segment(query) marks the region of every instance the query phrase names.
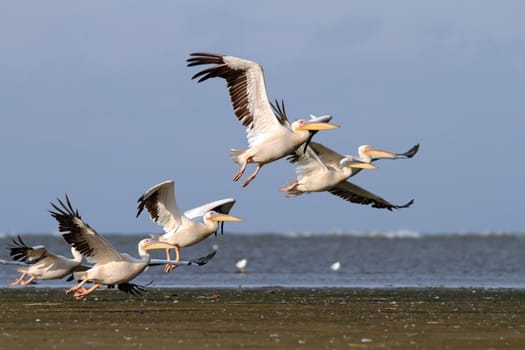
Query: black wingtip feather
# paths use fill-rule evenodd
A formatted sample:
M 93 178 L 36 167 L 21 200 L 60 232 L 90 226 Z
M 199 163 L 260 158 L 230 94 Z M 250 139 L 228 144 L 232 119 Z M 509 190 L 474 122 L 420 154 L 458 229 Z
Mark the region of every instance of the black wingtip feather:
M 412 158 L 413 157 L 417 154 L 418 150 L 419 150 L 420 144 L 415 144 L 411 149 L 404 153 L 402 155 L 408 158 Z

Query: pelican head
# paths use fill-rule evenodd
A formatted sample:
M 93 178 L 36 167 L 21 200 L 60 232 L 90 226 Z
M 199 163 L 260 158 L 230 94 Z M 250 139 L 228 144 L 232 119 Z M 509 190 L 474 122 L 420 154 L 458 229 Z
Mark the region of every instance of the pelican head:
M 237 222 L 241 221 L 241 219 L 237 217 L 226 214 L 221 213 L 214 211 L 208 211 L 203 217 L 204 221 L 225 222 Z
M 378 149 L 373 147 L 369 145 L 363 145 L 358 148 L 359 155 L 363 161 L 368 162 L 369 162 L 374 158 L 387 158 L 391 159 L 396 158 L 396 154 L 392 152 L 387 151 Z

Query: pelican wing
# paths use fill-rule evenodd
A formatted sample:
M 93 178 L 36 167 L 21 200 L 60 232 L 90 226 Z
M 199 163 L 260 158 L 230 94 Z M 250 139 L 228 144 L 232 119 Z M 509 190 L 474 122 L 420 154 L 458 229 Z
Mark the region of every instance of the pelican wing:
M 418 144 L 415 145 L 407 151 L 403 153 L 398 153 L 394 159 L 405 158 L 410 158 L 414 157 L 417 153 L 419 149 L 420 145 Z
M 287 160 L 296 165 L 296 174 L 298 179 L 305 177 L 321 170 L 328 170 L 327 166 L 321 160 L 313 149 L 309 146 L 307 146 L 305 152 L 301 147 L 298 149 L 291 155 L 287 157 Z
M 57 198 L 59 204 L 50 203 L 55 211 L 49 210 L 50 214 L 59 222 L 59 229 L 67 243 L 68 243 L 77 250 L 91 262 L 98 264 L 102 264 L 114 261 L 121 261 L 125 260 L 123 256 L 112 247 L 112 245 L 81 219 L 78 210 L 74 210 L 67 195 L 66 196 L 66 204 Z
M 168 264 L 173 265 L 201 266 L 206 264 L 212 259 L 213 259 L 217 252 L 217 250 L 213 250 L 213 251 L 208 254 L 208 255 L 200 257 L 200 258 L 189 260 L 183 261 L 185 260 L 175 261 L 171 260 L 151 259 L 149 266 L 155 266 Z
M 375 208 L 382 208 L 390 210 L 402 208 L 406 208 L 412 205 L 414 199 L 403 205 L 397 205 L 393 204 L 378 196 L 362 188 L 347 181 L 338 183 L 334 188 L 329 190 L 329 192 L 347 201 L 354 203 L 366 205 L 370 205 Z
M 0 264 L 5 265 L 10 265 L 23 266 L 27 266 L 27 264 L 23 262 L 19 261 L 9 261 L 1 259 L 0 260 Z
M 129 294 L 133 296 L 139 296 L 148 289 L 145 288 L 148 286 L 144 286 L 128 282 L 126 283 L 118 284 L 117 287 L 119 290 Z M 113 285 L 112 288 L 114 287 Z
M 175 198 L 175 186 L 173 181 L 169 180 L 161 183 L 147 190 L 138 200 L 138 210 L 136 216 L 140 215 L 144 208 L 146 208 L 152 220 L 163 227 L 166 232 L 172 231 L 182 224 L 182 213 L 178 207 Z
M 399 154 L 396 156 L 401 157 L 411 158 L 414 157 L 417 153 L 419 149 L 420 145 L 418 144 L 416 144 L 410 149 L 404 153 Z
M 184 215 L 190 219 L 202 216 L 207 212 L 212 210 L 224 214 L 228 214 L 235 203 L 235 199 L 231 198 L 227 198 L 205 204 L 200 206 L 186 211 Z
M 315 153 L 324 164 L 334 167 L 338 167 L 340 162 L 343 158 L 343 156 L 329 148 L 319 143 L 314 142 L 310 142 L 310 146 Z
M 239 121 L 247 128 L 249 145 L 252 145 L 258 141 L 257 135 L 264 133 L 271 129 L 283 127 L 288 125 L 288 119 L 276 116 L 273 112 L 268 99 L 264 78 L 263 68 L 255 62 L 231 56 L 220 55 L 211 53 L 192 53 L 187 61 L 189 66 L 193 66 L 213 64 L 213 66 L 196 73 L 191 79 L 199 78 L 198 82 L 204 81 L 210 78 L 220 77 L 226 80 L 234 112 Z
M 12 244 L 8 245 L 8 249 L 10 250 L 10 255 L 14 260 L 19 261 L 23 263 L 30 264 L 37 262 L 45 258 L 49 253 L 44 246 L 40 246 L 30 247 L 25 244 L 22 239 L 18 234 L 17 239 L 13 239 Z

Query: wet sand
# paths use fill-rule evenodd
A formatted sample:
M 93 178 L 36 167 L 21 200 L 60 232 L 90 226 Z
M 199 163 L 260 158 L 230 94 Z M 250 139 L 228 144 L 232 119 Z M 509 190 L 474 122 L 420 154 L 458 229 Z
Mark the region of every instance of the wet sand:
M 0 324 L 0 344 L 2 349 L 133 349 L 137 348 L 158 349 L 273 349 L 410 349 L 525 349 L 525 290 L 441 289 L 292 289 L 283 288 L 239 289 L 152 289 L 136 298 L 115 290 L 100 290 L 83 301 L 77 301 L 60 289 L 26 288 L 0 288 L 1 319 Z

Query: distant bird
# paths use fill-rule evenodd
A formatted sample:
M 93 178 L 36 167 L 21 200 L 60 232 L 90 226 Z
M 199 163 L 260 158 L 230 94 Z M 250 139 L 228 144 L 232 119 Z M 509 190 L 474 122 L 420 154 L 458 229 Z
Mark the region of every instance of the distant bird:
M 191 246 L 200 242 L 212 234 L 217 232 L 219 226 L 219 222 L 237 222 L 242 220 L 238 217 L 227 215 L 235 203 L 235 199 L 231 198 L 223 199 L 208 203 L 182 213 L 177 204 L 175 198 L 175 186 L 173 181 L 165 181 L 147 190 L 138 200 L 138 210 L 136 216 L 140 215 L 144 208 L 146 208 L 152 220 L 163 227 L 165 234 L 158 236 L 152 236 L 154 240 L 160 243 L 167 243 L 166 250 L 167 259 L 171 260 L 170 253 L 170 249 L 175 249 L 176 256 L 175 261 L 180 261 L 180 248 Z M 174 266 L 166 265 L 165 272 L 169 272 Z M 198 217 L 202 217 L 202 222 L 192 220 Z
M 47 280 L 60 279 L 76 271 L 80 271 L 88 267 L 81 265 L 82 259 L 82 255 L 74 248 L 70 248 L 74 259 L 69 259 L 61 255 L 55 254 L 49 251 L 42 245 L 30 247 L 25 244 L 20 236 L 17 236 L 17 240 L 13 239 L 13 244 L 8 246 L 10 250 L 10 254 L 16 263 L 27 266 L 17 269 L 22 273 L 19 278 L 9 284 L 9 286 L 20 285 L 26 285 L 32 283 L 35 279 Z M 27 275 L 30 279 L 23 280 Z
M 237 261 L 235 265 L 237 269 L 236 272 L 237 273 L 244 273 L 246 272 L 247 260 L 248 259 L 244 258 L 238 261 Z
M 85 271 L 75 272 L 74 277 L 81 281 L 76 285 L 68 289 L 66 294 L 73 293 L 76 299 L 82 299 L 102 285 L 119 285 L 119 289 L 131 293 L 135 292 L 141 288 L 129 282 L 145 270 L 148 266 L 168 263 L 173 264 L 196 265 L 203 265 L 214 256 L 214 252 L 207 257 L 185 262 L 175 262 L 164 260 L 152 260 L 147 251 L 151 249 L 158 249 L 172 247 L 165 243 L 149 239 L 143 239 L 138 244 L 139 258 L 135 258 L 125 253 L 120 253 L 103 237 L 82 220 L 77 210 L 73 209 L 69 199 L 66 194 L 66 204 L 57 198 L 58 204 L 50 203 L 54 210 L 48 211 L 59 222 L 59 231 L 63 233 L 63 237 L 72 247 L 76 249 L 94 265 Z M 91 281 L 94 285 L 88 289 L 83 286 Z
M 286 117 L 274 115 L 267 94 L 262 67 L 255 62 L 232 56 L 221 55 L 210 53 L 192 53 L 187 61 L 189 66 L 208 65 L 214 65 L 195 74 L 192 79 L 199 78 L 198 83 L 217 76 L 226 80 L 235 115 L 247 130 L 248 150 L 231 150 L 232 158 L 240 167 L 232 180 L 237 181 L 242 177 L 248 163 L 257 163 L 256 171 L 246 179 L 242 186 L 245 187 L 253 180 L 264 165 L 289 155 L 304 143 L 308 143 L 315 132 L 339 127 L 327 122 L 332 118 L 328 116 L 308 120 L 300 119 L 290 123 Z
M 402 208 L 406 208 L 412 205 L 413 199 L 404 205 L 395 205 L 376 195 L 345 180 L 366 168 L 377 168 L 371 163 L 380 159 L 412 158 L 417 152 L 420 145 L 416 145 L 406 152 L 399 154 L 378 149 L 368 145 L 359 146 L 359 159 L 351 156 L 342 156 L 331 149 L 319 143 L 311 142 L 304 152 L 298 150 L 287 159 L 296 165 L 297 180 L 293 181 L 279 190 L 286 193 L 285 197 L 293 197 L 309 192 L 320 192 L 327 191 L 348 201 L 359 204 L 370 205 L 375 208 L 384 208 L 389 210 Z
M 340 267 L 341 267 L 341 263 L 338 261 L 335 262 L 330 265 L 330 269 L 335 272 L 339 271 Z

